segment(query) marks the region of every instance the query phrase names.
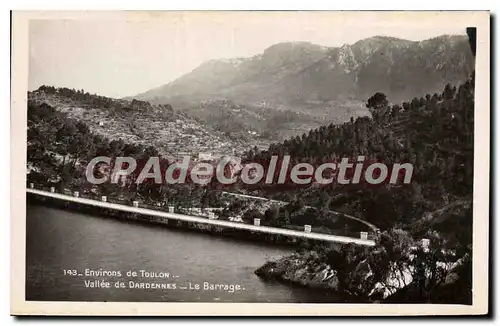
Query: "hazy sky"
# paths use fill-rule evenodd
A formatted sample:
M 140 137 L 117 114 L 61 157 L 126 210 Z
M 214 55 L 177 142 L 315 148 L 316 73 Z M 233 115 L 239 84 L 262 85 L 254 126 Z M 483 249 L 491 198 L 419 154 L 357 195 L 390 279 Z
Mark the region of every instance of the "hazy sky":
M 206 60 L 221 58 L 246 57 L 260 53 L 273 44 L 289 41 L 306 41 L 325 46 L 340 46 L 346 43 L 351 44 L 361 39 L 377 35 L 393 36 L 413 40 L 421 40 L 444 34 L 465 34 L 465 27 L 458 19 L 449 19 L 444 23 L 441 17 L 415 18 L 397 17 L 381 22 L 372 15 L 356 16 L 334 16 L 318 12 L 259 13 L 203 14 L 195 12 L 191 14 L 150 15 L 146 21 L 143 16 L 123 17 L 106 20 L 101 18 L 89 20 L 34 20 L 30 22 L 29 36 L 30 40 L 29 81 L 30 90 L 36 89 L 42 84 L 74 88 L 113 97 L 130 96 L 167 83 L 192 70 Z

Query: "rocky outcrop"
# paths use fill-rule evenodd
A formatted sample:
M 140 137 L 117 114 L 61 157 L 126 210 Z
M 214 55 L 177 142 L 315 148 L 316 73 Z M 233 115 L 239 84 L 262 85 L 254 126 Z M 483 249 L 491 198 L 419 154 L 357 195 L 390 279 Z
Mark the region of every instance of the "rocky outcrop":
M 442 262 L 436 262 L 432 265 L 424 266 L 428 261 L 423 265 L 415 261 L 414 255 L 407 260 L 401 259 L 396 262 L 387 262 L 386 268 L 379 264 L 385 255 L 382 248 L 377 248 L 372 251 L 357 254 L 345 260 L 338 255 L 332 260 L 328 253 L 321 255 L 314 251 L 287 256 L 275 261 L 268 262 L 256 270 L 255 274 L 262 278 L 300 286 L 334 291 L 357 302 L 448 302 L 469 302 L 469 280 L 471 279 L 470 258 L 468 254 L 452 263 L 447 265 Z M 418 275 L 417 265 L 423 266 L 422 274 L 424 278 L 420 283 Z M 454 294 L 459 295 L 457 300 L 452 299 Z M 422 256 L 418 260 L 422 263 Z M 351 259 L 357 257 L 362 259 Z
M 298 254 L 294 254 L 275 261 L 268 262 L 256 270 L 255 274 L 264 279 L 272 279 L 277 281 L 306 287 L 327 289 L 337 291 L 338 289 L 339 281 L 335 272 L 329 265 L 312 260 Z

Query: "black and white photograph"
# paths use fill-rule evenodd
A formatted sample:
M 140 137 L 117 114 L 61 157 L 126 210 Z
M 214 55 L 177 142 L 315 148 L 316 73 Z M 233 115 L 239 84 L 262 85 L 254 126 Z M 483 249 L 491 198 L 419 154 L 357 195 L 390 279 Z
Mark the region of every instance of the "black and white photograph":
M 489 12 L 334 12 L 330 11 L 86 12 L 26 12 L 13 14 L 13 49 L 24 48 L 18 59 L 27 72 L 12 94 L 21 96 L 15 105 L 18 116 L 13 120 L 19 133 L 12 146 L 21 152 L 11 182 L 19 188 L 13 206 L 17 206 L 16 222 L 19 268 L 13 267 L 16 295 L 23 304 L 94 303 L 132 303 L 295 304 L 321 304 L 324 314 L 359 314 L 348 308 L 353 303 L 376 314 L 379 307 L 420 306 L 419 315 L 434 307 L 434 314 L 446 314 L 446 307 L 453 307 L 453 313 L 487 312 L 489 189 L 489 47 Z M 180 313 L 166 305 L 163 315 Z M 19 314 L 42 311 L 18 308 Z M 259 307 L 250 312 L 259 316 Z

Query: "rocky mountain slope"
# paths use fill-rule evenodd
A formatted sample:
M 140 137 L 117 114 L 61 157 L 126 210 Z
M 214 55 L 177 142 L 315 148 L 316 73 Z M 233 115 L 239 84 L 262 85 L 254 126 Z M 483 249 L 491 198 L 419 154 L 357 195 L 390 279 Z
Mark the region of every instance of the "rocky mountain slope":
M 62 112 L 66 112 L 70 118 L 84 122 L 95 134 L 103 136 L 109 139 L 122 139 L 129 143 L 155 147 L 162 155 L 175 156 L 184 153 L 195 155 L 199 153 L 230 154 L 246 151 L 250 145 L 243 140 L 232 139 L 195 119 L 175 110 L 169 105 L 152 105 L 147 102 L 135 100 L 130 101 L 114 99 L 65 88 L 57 88 L 49 86 L 42 86 L 38 90 L 28 93 L 28 99 L 34 103 L 45 103 Z
M 204 63 L 189 73 L 172 82 L 136 96 L 137 99 L 159 102 L 197 102 L 209 99 L 230 99 L 240 104 L 267 105 L 278 109 L 287 108 L 299 109 L 306 112 L 320 108 L 329 108 L 329 101 L 342 100 L 355 100 L 364 101 L 376 92 L 384 92 L 391 102 L 397 102 L 423 94 L 438 91 L 447 83 L 456 84 L 466 79 L 473 69 L 474 61 L 470 49 L 467 36 L 462 36 L 442 36 L 417 42 L 389 37 L 378 36 L 361 40 L 351 45 L 331 48 L 302 42 L 276 44 L 266 49 L 263 53 L 250 58 L 212 60 Z

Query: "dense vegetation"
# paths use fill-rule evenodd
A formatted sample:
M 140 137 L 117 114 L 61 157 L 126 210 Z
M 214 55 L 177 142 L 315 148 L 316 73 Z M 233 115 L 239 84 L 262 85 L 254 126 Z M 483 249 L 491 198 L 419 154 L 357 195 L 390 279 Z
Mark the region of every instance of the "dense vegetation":
M 388 302 L 438 302 L 470 304 L 472 292 L 472 221 L 474 102 L 474 75 L 456 88 L 448 84 L 442 93 L 430 95 L 399 104 L 390 105 L 384 93 L 376 93 L 366 102 L 373 118 L 359 118 L 346 124 L 325 126 L 279 144 L 272 144 L 267 151 L 251 151 L 247 160 L 267 160 L 272 155 L 291 155 L 296 162 L 315 162 L 338 161 L 342 157 L 355 158 L 361 154 L 369 161 L 383 162 L 388 165 L 398 162 L 411 162 L 415 168 L 410 185 L 380 185 L 376 187 L 361 183 L 344 185 L 336 184 L 326 187 L 291 188 L 279 189 L 272 185 L 258 190 L 261 194 L 300 203 L 306 203 L 325 209 L 344 209 L 380 227 L 384 231 L 377 236 L 376 247 L 335 246 L 331 248 L 319 247 L 310 248 L 303 253 L 272 262 L 257 271 L 260 275 L 302 284 L 320 284 L 355 296 L 376 299 L 378 294 Z M 335 271 L 335 281 L 316 280 L 318 273 L 327 273 L 331 268 Z M 422 248 L 421 238 L 430 239 L 426 250 Z M 324 220 L 318 218 L 315 222 L 321 224 Z M 405 273 L 411 277 L 402 277 Z
M 47 186 L 54 185 L 62 189 L 77 189 L 85 193 L 92 193 L 112 196 L 130 200 L 139 199 L 150 203 L 158 201 L 178 200 L 186 204 L 191 203 L 193 198 L 202 198 L 206 191 L 192 184 L 167 187 L 146 182 L 138 185 L 133 182 L 138 175 L 133 175 L 127 182 L 126 186 L 109 183 L 105 183 L 97 186 L 89 183 L 85 177 L 85 169 L 88 162 L 96 156 L 107 156 L 111 157 L 128 156 L 134 157 L 139 165 L 144 164 L 149 157 L 160 156 L 157 150 L 153 147 L 129 143 L 119 139 L 111 140 L 91 132 L 85 123 L 70 118 L 65 114 L 44 103 L 40 104 L 28 102 L 28 142 L 27 157 L 30 170 L 28 181 Z M 169 165 L 168 159 L 161 159 L 162 165 Z
M 472 257 L 470 248 L 454 248 L 436 232 L 429 232 L 426 236 L 430 241 L 428 248 L 424 248 L 405 231 L 398 229 L 382 232 L 377 238 L 377 244 L 373 247 L 366 247 L 352 244 L 334 245 L 330 246 L 320 245 L 304 249 L 300 252 L 267 263 L 255 272 L 259 276 L 298 285 L 332 290 L 345 294 L 347 302 L 369 302 L 378 301 L 403 303 L 446 303 L 471 304 L 472 296 Z
M 247 161 L 268 161 L 272 155 L 290 155 L 295 162 L 306 162 L 315 163 L 338 161 L 343 157 L 351 158 L 354 163 L 359 154 L 365 157 L 365 162 L 382 162 L 389 166 L 394 163 L 411 162 L 414 167 L 411 184 L 371 186 L 365 183 L 343 185 L 334 182 L 329 187 L 310 187 L 306 188 L 269 186 L 259 188 L 261 194 L 278 199 L 303 203 L 322 208 L 333 209 L 344 209 L 384 229 L 395 226 L 405 228 L 420 220 L 424 215 L 464 201 L 470 202 L 472 194 L 473 172 L 474 81 L 473 76 L 457 88 L 447 85 L 442 93 L 430 95 L 399 104 L 390 105 L 384 94 L 378 93 L 369 99 L 367 105 L 372 114 L 372 118 L 362 117 L 344 124 L 324 126 L 281 143 L 271 145 L 267 151 L 252 150 L 248 155 Z

